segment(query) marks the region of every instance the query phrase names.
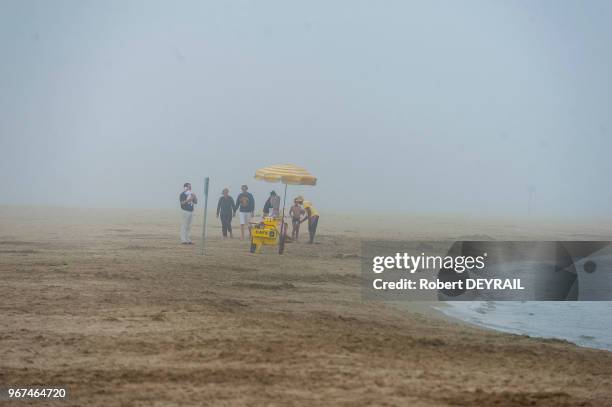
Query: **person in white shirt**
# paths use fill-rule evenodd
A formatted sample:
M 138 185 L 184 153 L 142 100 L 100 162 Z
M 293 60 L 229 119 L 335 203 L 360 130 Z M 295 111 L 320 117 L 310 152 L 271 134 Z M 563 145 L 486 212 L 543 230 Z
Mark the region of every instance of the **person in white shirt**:
M 197 204 L 197 196 L 192 192 L 190 183 L 184 183 L 184 191 L 180 194 L 179 199 L 181 208 L 182 216 L 182 221 L 181 225 L 180 234 L 181 243 L 189 245 L 193 243 L 190 238 L 190 232 L 193 219 L 193 215 L 194 205 Z

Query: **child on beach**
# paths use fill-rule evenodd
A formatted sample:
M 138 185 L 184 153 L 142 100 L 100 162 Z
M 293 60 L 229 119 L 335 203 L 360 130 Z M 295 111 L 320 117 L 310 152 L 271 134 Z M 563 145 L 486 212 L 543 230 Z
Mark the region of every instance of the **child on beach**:
M 305 214 L 305 210 L 301 206 L 301 202 L 298 197 L 294 201 L 294 205 L 290 209 L 289 214 L 292 219 L 292 239 L 297 242 L 298 241 L 299 231 L 300 225 L 302 221 L 301 217 Z

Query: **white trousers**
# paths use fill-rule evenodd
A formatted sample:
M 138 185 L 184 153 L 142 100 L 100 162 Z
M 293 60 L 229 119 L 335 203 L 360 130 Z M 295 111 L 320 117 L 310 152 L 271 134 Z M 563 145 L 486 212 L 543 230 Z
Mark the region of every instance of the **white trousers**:
M 180 232 L 181 243 L 187 243 L 191 242 L 190 238 L 190 234 L 193 217 L 193 211 L 182 210 L 182 220 Z

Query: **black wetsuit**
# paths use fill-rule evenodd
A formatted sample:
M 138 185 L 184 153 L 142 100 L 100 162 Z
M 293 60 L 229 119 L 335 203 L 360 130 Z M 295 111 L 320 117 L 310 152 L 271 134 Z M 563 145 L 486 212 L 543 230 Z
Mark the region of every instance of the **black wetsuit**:
M 235 204 L 233 198 L 230 196 L 226 197 L 221 195 L 218 202 L 217 213 L 221 221 L 222 225 L 222 233 L 224 237 L 227 237 L 227 233 L 232 232 L 231 221 L 233 216 Z

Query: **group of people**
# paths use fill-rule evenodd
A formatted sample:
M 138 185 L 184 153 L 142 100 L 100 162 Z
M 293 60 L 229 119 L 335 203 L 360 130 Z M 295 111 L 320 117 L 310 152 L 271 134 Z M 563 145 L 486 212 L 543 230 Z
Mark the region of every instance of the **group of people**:
M 231 221 L 238 212 L 241 231 L 241 240 L 245 239 L 245 227 L 249 232 L 249 237 L 251 229 L 250 223 L 255 211 L 255 201 L 253 195 L 248 191 L 248 185 L 241 185 L 241 192 L 235 200 L 229 194 L 229 188 L 224 188 L 218 201 L 216 215 L 221 222 L 223 239 L 233 238 Z M 301 195 L 294 199 L 294 203 L 289 212 L 292 222 L 292 229 L 291 238 L 294 242 L 299 240 L 299 231 L 301 223 L 308 222 L 309 242 L 313 244 L 319 218 L 319 214 L 309 201 L 305 201 Z M 182 221 L 180 234 L 181 244 L 193 244 L 190 238 L 190 233 L 193 216 L 194 205 L 197 204 L 197 196 L 192 192 L 190 183 L 185 183 L 179 198 L 182 214 Z M 281 198 L 272 190 L 263 207 L 263 217 L 271 216 L 277 219 L 280 215 L 280 208 Z
M 241 240 L 244 240 L 245 230 L 244 232 L 245 226 L 250 230 L 250 221 L 254 215 L 255 203 L 253 195 L 248 190 L 248 185 L 241 185 L 241 192 L 235 201 L 229 194 L 229 188 L 224 188 L 218 202 L 216 215 L 221 221 L 223 238 L 226 239 L 228 234 L 229 233 L 231 239 L 233 236 L 231 222 L 236 213 L 239 213 L 239 217 L 241 229 Z
M 292 240 L 298 241 L 300 226 L 303 222 L 308 221 L 309 243 L 313 244 L 318 224 L 319 216 L 318 211 L 313 207 L 311 202 L 305 201 L 302 196 L 299 196 L 294 199 L 294 205 L 290 208 L 289 215 L 292 220 Z

